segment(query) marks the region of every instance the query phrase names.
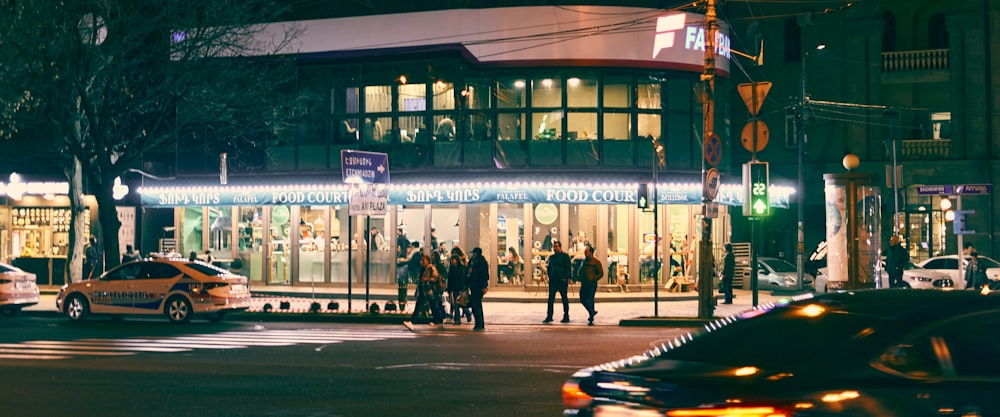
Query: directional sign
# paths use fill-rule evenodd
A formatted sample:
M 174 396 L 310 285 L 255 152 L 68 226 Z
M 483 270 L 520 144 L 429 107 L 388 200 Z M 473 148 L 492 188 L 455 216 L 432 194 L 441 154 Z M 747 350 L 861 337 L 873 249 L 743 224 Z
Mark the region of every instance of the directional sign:
M 341 158 L 343 182 L 375 183 L 378 184 L 389 184 L 389 174 L 387 154 L 383 153 L 370 152 L 350 150 L 341 150 Z
M 963 195 L 989 195 L 991 192 L 992 184 L 967 184 L 965 185 L 956 185 L 956 194 Z
M 703 151 L 705 162 L 710 166 L 715 167 L 720 163 L 722 156 L 722 143 L 720 138 L 715 133 L 711 133 L 704 141 L 704 151 Z
M 752 83 L 738 84 L 738 92 L 745 103 L 751 116 L 756 116 L 758 113 L 772 85 L 772 82 L 756 82 Z
M 916 187 L 918 195 L 991 195 L 992 184 L 974 184 L 952 185 L 924 185 Z

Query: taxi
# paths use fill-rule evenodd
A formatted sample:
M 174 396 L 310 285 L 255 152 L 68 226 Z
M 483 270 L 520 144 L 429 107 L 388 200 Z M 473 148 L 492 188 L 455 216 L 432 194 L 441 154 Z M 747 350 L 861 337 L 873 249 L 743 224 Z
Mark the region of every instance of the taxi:
M 187 323 L 195 315 L 203 316 L 214 322 L 222 320 L 228 312 L 247 310 L 252 302 L 246 277 L 201 261 L 190 261 L 183 259 L 146 259 L 121 265 L 106 272 L 98 278 L 63 286 L 56 297 L 56 309 L 64 313 L 70 321 L 84 321 L 91 315 L 136 316 L 166 316 L 169 321 L 176 323 Z
M 40 295 L 36 282 L 36 275 L 32 273 L 24 271 L 14 266 L 0 262 L 0 314 L 7 316 L 16 315 L 22 308 L 38 304 Z

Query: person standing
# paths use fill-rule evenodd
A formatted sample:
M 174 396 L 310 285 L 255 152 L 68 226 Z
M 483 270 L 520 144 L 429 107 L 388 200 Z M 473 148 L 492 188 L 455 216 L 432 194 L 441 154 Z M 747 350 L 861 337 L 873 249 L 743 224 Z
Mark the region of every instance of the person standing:
M 122 264 L 130 262 L 139 260 L 141 257 L 140 253 L 134 249 L 133 245 L 126 245 L 126 250 L 122 257 Z
M 969 254 L 969 260 L 966 266 L 965 275 L 965 289 L 969 289 L 982 290 L 983 285 L 985 285 L 987 279 L 985 273 L 985 268 L 981 267 L 978 262 L 978 253 L 973 249 Z
M 562 244 L 558 241 L 551 242 L 553 253 L 547 258 L 547 271 L 549 279 L 548 283 L 549 287 L 547 305 L 547 314 L 543 323 L 549 323 L 553 321 L 555 294 L 558 292 L 561 297 L 563 309 L 563 313 L 562 323 L 569 323 L 569 304 L 567 295 L 568 285 L 572 272 L 572 264 L 569 255 L 562 250 Z
M 471 311 L 468 306 L 468 296 L 466 293 L 466 305 L 462 306 L 457 303 L 461 295 L 468 291 L 467 279 L 468 277 L 468 262 L 464 253 L 459 247 L 454 247 L 449 258 L 449 263 L 447 285 L 448 291 L 451 297 L 450 315 L 451 315 L 455 324 L 461 324 L 463 314 L 470 323 L 472 316 Z
M 98 277 L 101 275 L 103 268 L 103 263 L 101 259 L 101 253 L 98 247 L 97 237 L 91 236 L 85 249 L 85 255 L 83 275 L 83 279 L 87 280 Z
M 410 255 L 409 251 L 411 244 L 404 231 L 402 228 L 398 228 L 397 231 L 396 244 L 396 248 L 397 258 L 403 260 L 404 263 L 407 258 L 408 260 Z
M 906 249 L 902 247 L 899 235 L 895 235 L 890 238 L 890 247 L 887 254 L 886 267 L 889 278 L 889 283 L 890 287 L 900 287 L 903 283 L 902 277 L 906 266 L 909 262 L 909 255 Z
M 731 243 L 726 243 L 725 246 L 726 253 L 724 259 L 721 284 L 724 295 L 724 300 L 723 304 L 732 304 L 733 294 L 733 288 L 732 288 L 735 271 L 735 257 Z
M 594 318 L 598 312 L 595 307 L 595 297 L 599 280 L 604 276 L 604 269 L 602 263 L 594 257 L 594 248 L 588 245 L 584 251 L 585 258 L 578 271 L 578 276 L 581 284 L 579 296 L 581 302 L 587 310 L 589 314 L 588 321 L 588 325 L 592 326 Z
M 469 273 L 467 281 L 470 293 L 469 302 L 468 307 L 472 309 L 475 322 L 474 331 L 482 331 L 485 329 L 484 324 L 484 316 L 482 300 L 484 295 L 488 292 L 489 280 L 489 265 L 487 260 L 482 254 L 482 248 L 476 247 L 471 252 L 472 256 L 469 262 Z
M 372 227 L 370 234 L 369 245 L 371 251 L 382 251 L 385 247 L 386 242 L 384 236 L 380 232 L 377 227 Z
M 403 322 L 404 326 L 411 330 L 415 330 L 412 323 L 416 318 L 425 308 L 430 310 L 431 314 L 430 326 L 437 327 L 442 324 L 444 317 L 440 296 L 442 291 L 442 279 L 430 256 L 425 254 L 421 258 L 423 270 L 421 276 L 418 286 L 419 291 L 417 296 L 416 307 L 412 313 L 410 320 Z

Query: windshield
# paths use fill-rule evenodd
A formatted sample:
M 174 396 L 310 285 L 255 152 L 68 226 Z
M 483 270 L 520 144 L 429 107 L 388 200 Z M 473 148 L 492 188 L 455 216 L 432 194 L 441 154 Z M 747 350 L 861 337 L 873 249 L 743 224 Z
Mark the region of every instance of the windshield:
M 761 261 L 761 262 L 769 266 L 776 272 L 796 272 L 797 270 L 795 266 L 788 262 L 783 260 L 773 259 L 775 260 L 771 260 Z
M 189 262 L 187 266 L 207 276 L 218 276 L 231 275 L 229 271 L 218 267 L 200 262 Z
M 981 267 L 992 268 L 996 268 L 1000 267 L 1000 263 L 992 259 L 980 256 L 979 258 L 978 256 L 978 263 L 979 261 Z

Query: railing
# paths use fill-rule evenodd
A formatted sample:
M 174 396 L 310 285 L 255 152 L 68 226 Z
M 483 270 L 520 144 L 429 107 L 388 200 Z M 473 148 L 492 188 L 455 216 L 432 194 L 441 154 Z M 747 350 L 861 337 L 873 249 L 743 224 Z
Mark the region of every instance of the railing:
M 882 52 L 882 59 L 883 63 L 882 68 L 883 72 L 935 71 L 949 69 L 949 49 L 934 49 L 932 50 L 902 51 L 896 52 Z
M 950 139 L 920 139 L 918 140 L 903 140 L 901 149 L 898 157 L 903 160 L 930 160 L 947 159 L 949 155 Z M 891 158 L 891 154 L 886 156 Z

